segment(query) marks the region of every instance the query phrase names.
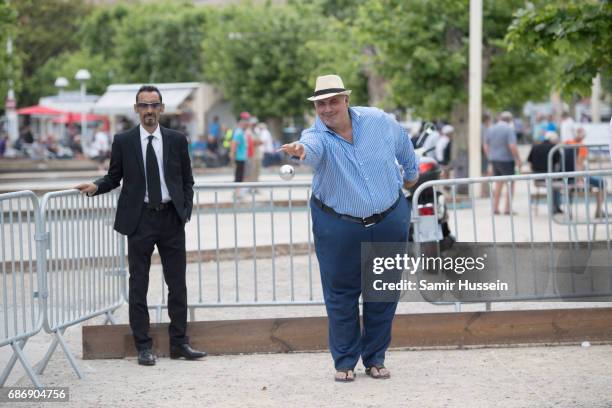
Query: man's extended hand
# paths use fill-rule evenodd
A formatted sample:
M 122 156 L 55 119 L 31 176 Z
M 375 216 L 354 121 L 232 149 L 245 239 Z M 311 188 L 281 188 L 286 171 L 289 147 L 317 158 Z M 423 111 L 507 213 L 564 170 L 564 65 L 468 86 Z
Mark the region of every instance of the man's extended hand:
M 294 142 L 289 144 L 285 144 L 280 147 L 278 151 L 282 151 L 291 156 L 295 156 L 296 157 L 300 159 L 298 160 L 304 160 L 306 156 L 304 145 L 298 142 Z
M 83 183 L 78 185 L 74 188 L 79 189 L 81 193 L 92 194 L 96 192 L 98 188 L 96 184 L 92 183 Z

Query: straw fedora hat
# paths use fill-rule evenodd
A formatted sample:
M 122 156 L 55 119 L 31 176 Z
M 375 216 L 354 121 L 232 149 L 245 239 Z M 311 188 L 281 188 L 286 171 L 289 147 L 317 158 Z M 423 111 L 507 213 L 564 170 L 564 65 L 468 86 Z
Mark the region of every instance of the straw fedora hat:
M 351 90 L 345 89 L 342 79 L 337 75 L 326 75 L 317 77 L 316 81 L 315 90 L 312 96 L 307 99 L 310 101 L 314 101 L 329 98 L 336 95 L 350 95 Z

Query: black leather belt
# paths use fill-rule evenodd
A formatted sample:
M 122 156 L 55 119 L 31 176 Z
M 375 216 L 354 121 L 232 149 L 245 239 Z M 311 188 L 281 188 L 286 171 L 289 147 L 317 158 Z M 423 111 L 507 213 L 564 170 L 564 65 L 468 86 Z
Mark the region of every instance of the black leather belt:
M 341 219 L 349 221 L 363 225 L 364 227 L 368 227 L 377 223 L 381 221 L 390 213 L 396 208 L 399 203 L 402 196 L 400 195 L 396 201 L 387 209 L 381 213 L 372 215 L 368 217 L 362 218 L 344 214 L 337 213 L 333 208 L 329 207 L 324 204 L 316 197 L 312 194 L 312 200 L 315 205 L 323 211 L 327 213 L 335 216 Z
M 172 203 L 171 201 L 167 201 L 169 202 L 161 203 L 155 206 L 145 202 L 144 205 L 145 208 L 149 210 L 156 211 L 162 211 L 167 209 L 170 208 L 170 207 Z

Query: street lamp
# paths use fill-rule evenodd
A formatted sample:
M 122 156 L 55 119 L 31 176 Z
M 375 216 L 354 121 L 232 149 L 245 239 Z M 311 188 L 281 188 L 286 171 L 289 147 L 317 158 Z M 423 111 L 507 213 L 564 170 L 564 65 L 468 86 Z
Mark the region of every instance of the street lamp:
M 58 88 L 58 95 L 61 95 L 63 91 L 63 89 L 67 87 L 69 85 L 69 81 L 64 77 L 58 77 L 55 81 L 54 85 Z
M 61 99 L 63 92 L 64 88 L 65 88 L 69 85 L 69 81 L 64 77 L 57 77 L 54 84 L 58 89 L 58 103 L 61 103 Z M 61 136 L 61 140 L 65 140 L 66 138 L 66 126 L 60 125 L 59 127 Z
M 87 135 L 87 130 L 86 111 L 84 108 L 85 104 L 86 88 L 86 83 L 91 77 L 90 72 L 86 69 L 79 69 L 75 76 L 75 79 L 80 82 L 80 90 L 82 107 L 81 112 L 81 137 L 83 142 L 89 142 Z

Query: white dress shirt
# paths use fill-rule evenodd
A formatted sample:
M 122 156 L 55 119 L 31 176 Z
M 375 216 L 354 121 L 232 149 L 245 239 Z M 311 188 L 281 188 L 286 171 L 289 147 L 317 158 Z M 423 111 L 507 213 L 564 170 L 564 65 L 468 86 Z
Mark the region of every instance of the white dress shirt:
M 567 143 L 565 142 L 572 141 L 575 137 L 575 124 L 572 118 L 569 117 L 561 121 L 560 128 L 560 138 L 562 143 Z
M 159 125 L 152 134 L 154 137 L 151 143 L 155 152 L 159 169 L 162 199 L 163 203 L 169 202 L 171 199 L 165 180 L 163 164 L 163 149 L 162 136 Z M 146 179 L 146 160 L 147 154 L 146 154 L 148 142 L 148 138 L 151 134 L 140 125 L 139 126 L 144 167 L 145 171 L 145 181 Z M 149 202 L 148 195 L 148 185 L 145 192 L 145 202 Z

